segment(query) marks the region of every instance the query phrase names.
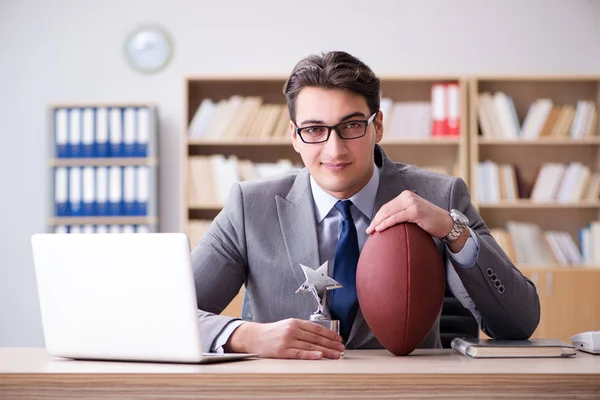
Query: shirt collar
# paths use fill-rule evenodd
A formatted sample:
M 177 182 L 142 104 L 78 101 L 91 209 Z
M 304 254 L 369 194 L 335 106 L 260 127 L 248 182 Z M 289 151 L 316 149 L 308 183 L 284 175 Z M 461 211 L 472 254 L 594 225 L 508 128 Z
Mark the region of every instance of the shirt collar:
M 374 208 L 376 195 L 378 190 L 380 171 L 376 164 L 374 170 L 369 182 L 357 193 L 349 198 L 356 207 L 370 220 Z M 322 222 L 324 218 L 328 215 L 339 199 L 324 191 L 316 182 L 312 176 L 310 176 L 311 189 L 314 201 L 317 219 L 318 223 Z

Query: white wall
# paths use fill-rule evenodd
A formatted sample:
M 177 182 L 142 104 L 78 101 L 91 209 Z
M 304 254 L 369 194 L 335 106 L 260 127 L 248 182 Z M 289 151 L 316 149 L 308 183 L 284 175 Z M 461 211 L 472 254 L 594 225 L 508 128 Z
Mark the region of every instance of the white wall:
M 0 0 L 0 346 L 43 346 L 29 238 L 34 233 L 44 231 L 49 210 L 45 197 L 48 192 L 46 108 L 49 103 L 146 101 L 159 103 L 160 119 L 160 222 L 164 231 L 179 230 L 178 166 L 183 114 L 183 76 L 196 74 L 287 74 L 300 58 L 310 53 L 333 49 L 344 49 L 360 57 L 379 74 L 531 74 L 535 73 L 600 74 L 600 0 L 523 0 L 497 1 L 470 0 L 386 1 L 315 0 L 293 1 L 269 0 L 210 1 L 192 0 Z M 155 76 L 142 76 L 130 70 L 122 55 L 123 42 L 127 34 L 139 24 L 159 22 L 172 33 L 176 47 L 174 59 L 166 70 Z

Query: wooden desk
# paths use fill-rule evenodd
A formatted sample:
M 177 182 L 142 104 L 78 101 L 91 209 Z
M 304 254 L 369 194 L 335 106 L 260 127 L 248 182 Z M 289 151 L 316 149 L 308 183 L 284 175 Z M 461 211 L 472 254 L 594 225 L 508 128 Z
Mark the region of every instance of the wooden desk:
M 53 358 L 42 349 L 0 348 L 0 399 L 119 399 L 126 398 L 149 399 L 186 399 L 190 398 L 255 399 L 284 398 L 288 399 L 327 398 L 345 399 L 354 398 L 453 398 L 457 399 L 484 398 L 578 398 L 600 398 L 600 357 L 582 353 L 568 359 L 470 359 L 451 350 L 418 350 L 408 357 L 395 357 L 385 351 L 373 350 L 346 351 L 346 359 L 309 361 L 258 359 L 217 364 L 191 365 L 143 363 L 77 361 Z

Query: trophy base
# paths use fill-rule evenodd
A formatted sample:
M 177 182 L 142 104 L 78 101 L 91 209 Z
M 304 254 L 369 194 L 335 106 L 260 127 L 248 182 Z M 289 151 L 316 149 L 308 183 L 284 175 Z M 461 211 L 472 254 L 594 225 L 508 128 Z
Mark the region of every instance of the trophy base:
M 312 314 L 310 317 L 310 321 L 320 325 L 335 332 L 339 335 L 340 333 L 340 320 L 332 320 L 327 316 L 323 314 Z M 340 358 L 344 358 L 344 352 L 340 352 Z
M 310 316 L 310 321 L 311 321 L 327 328 L 337 333 L 338 334 L 340 334 L 340 321 L 338 320 L 331 320 L 327 318 L 330 318 L 322 314 L 314 314 Z

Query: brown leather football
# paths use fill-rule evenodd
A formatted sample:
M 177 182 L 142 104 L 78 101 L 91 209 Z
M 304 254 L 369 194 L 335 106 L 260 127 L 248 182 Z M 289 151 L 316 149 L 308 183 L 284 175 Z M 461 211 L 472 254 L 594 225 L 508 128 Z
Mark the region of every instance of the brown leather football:
M 445 277 L 443 262 L 432 237 L 417 225 L 412 223 L 400 223 L 381 232 L 374 232 L 367 240 L 361 252 L 357 267 L 356 285 L 359 304 L 366 322 L 377 339 L 387 350 L 396 355 L 408 355 L 421 344 L 431 330 L 441 310 L 444 295 Z

